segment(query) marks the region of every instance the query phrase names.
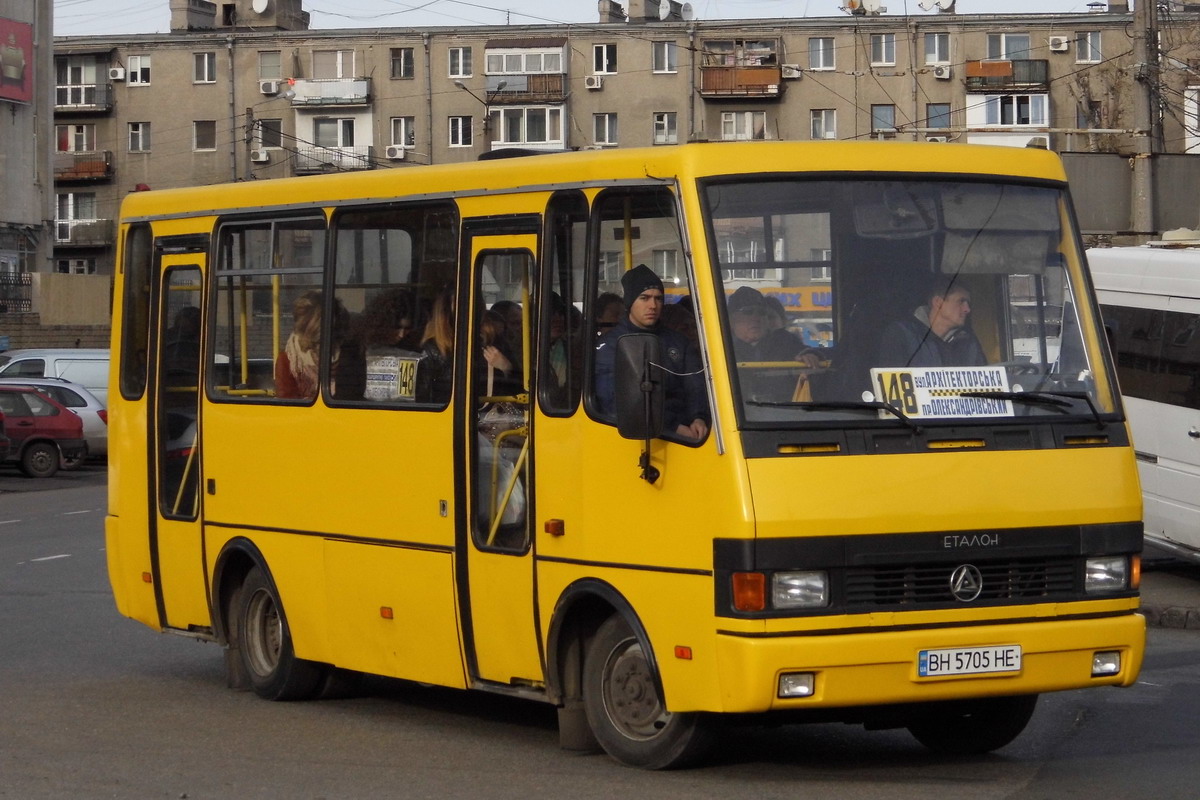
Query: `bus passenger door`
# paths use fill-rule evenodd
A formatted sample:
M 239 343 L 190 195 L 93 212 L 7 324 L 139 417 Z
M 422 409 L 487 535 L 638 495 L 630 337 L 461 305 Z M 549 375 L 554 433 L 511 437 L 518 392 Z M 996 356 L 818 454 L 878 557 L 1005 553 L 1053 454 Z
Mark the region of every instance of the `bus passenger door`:
M 154 468 L 151 551 L 157 602 L 162 623 L 170 628 L 208 627 L 211 623 L 207 601 L 199 488 L 200 475 L 199 420 L 202 289 L 202 254 L 163 255 L 158 301 L 156 381 L 152 410 L 151 445 Z
M 469 314 L 459 314 L 459 320 L 469 320 L 466 408 L 467 521 L 469 542 L 466 548 L 469 603 L 464 609 L 464 628 L 468 633 L 468 656 L 475 678 L 507 685 L 540 682 L 543 675 L 536 632 L 529 504 L 532 444 L 530 426 L 530 290 L 538 237 L 531 235 L 476 235 L 471 237 L 472 277 Z

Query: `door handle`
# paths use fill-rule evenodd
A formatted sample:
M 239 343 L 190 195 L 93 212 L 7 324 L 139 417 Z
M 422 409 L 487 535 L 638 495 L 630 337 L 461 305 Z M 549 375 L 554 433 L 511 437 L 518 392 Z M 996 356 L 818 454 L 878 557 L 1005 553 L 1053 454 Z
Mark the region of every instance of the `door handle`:
M 1188 436 L 1195 439 L 1200 439 L 1200 430 L 1196 430 L 1198 429 L 1194 427 L 1188 431 Z

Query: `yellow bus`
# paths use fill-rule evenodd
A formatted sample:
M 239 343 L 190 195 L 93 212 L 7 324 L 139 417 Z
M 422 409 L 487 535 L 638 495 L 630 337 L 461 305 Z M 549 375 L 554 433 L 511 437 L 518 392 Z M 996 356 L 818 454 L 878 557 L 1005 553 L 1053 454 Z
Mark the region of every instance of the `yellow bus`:
M 122 208 L 114 316 L 107 558 L 118 611 L 151 627 L 222 645 L 230 682 L 272 700 L 317 697 L 346 676 L 362 673 L 518 696 L 556 705 L 564 748 L 602 749 L 624 764 L 663 769 L 699 759 L 723 719 L 840 720 L 907 729 L 935 751 L 980 753 L 1006 745 L 1023 730 L 1041 692 L 1135 683 L 1146 635 L 1139 609 L 1140 497 L 1133 452 L 1059 160 L 1047 151 L 927 144 L 762 142 L 583 152 L 130 194 Z M 815 349 L 763 321 L 758 299 L 795 286 L 827 286 L 828 339 Z M 696 439 L 674 424 L 682 406 L 703 423 Z

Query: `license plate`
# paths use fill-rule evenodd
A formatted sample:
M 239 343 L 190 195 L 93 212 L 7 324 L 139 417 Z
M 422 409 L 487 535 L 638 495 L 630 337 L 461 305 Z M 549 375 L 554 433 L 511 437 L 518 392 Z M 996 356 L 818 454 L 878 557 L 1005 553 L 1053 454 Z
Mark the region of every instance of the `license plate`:
M 1020 672 L 1022 652 L 1020 645 L 1003 645 L 925 650 L 919 652 L 918 661 L 918 673 L 920 677 L 937 677 L 946 676 Z

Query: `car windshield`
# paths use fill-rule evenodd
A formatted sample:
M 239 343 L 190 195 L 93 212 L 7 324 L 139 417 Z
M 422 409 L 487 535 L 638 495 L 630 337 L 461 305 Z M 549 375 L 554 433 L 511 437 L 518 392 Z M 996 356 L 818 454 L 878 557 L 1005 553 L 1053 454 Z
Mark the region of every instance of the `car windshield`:
M 1103 359 L 1093 307 L 1088 301 L 1065 197 L 1057 186 L 958 180 L 872 179 L 715 181 L 704 186 L 711 259 L 726 297 L 724 336 L 741 417 L 745 423 L 819 424 L 888 421 L 892 424 L 1036 417 L 1059 419 L 1069 414 L 1095 417 L 1114 411 L 1115 395 Z

